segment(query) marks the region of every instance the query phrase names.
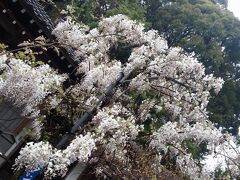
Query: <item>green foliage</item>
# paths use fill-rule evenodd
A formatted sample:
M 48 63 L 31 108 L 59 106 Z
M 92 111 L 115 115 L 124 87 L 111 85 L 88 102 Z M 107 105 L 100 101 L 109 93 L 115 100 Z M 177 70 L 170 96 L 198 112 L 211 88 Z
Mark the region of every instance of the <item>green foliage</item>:
M 44 63 L 44 62 L 37 60 L 36 56 L 34 56 L 40 53 L 30 53 L 27 51 L 19 51 L 16 53 L 16 57 L 22 60 L 31 66 L 34 67 L 41 65 L 45 64 Z
M 97 22 L 101 16 L 100 13 L 102 14 L 104 12 L 97 12 L 98 7 L 96 1 L 92 0 L 85 1 L 81 1 L 71 0 L 71 2 L 68 6 L 68 10 L 70 7 L 70 11 L 72 10 L 73 15 L 75 16 L 77 20 L 83 22 L 83 23 L 88 25 L 93 28 L 94 27 L 96 27 L 97 23 Z
M 8 46 L 2 43 L 0 43 L 0 52 L 6 49 Z
M 126 44 L 122 43 L 119 43 L 117 47 L 114 47 L 110 49 L 110 54 L 109 52 L 111 59 L 115 59 L 121 62 L 122 63 L 126 63 L 128 59 L 131 54 L 132 48 Z
M 85 0 L 87 1 L 81 0 L 70 0 L 62 1 L 56 0 L 55 2 L 57 6 L 59 9 L 59 11 L 65 7 L 68 11 L 76 20 L 84 23 L 91 27 L 91 28 L 96 27 L 98 21 L 103 17 L 110 16 L 118 14 L 124 14 L 128 16 L 132 19 L 140 21 L 145 23 L 146 10 L 146 6 L 142 5 L 140 0 Z M 50 10 L 50 12 L 54 10 L 48 9 Z M 56 17 L 56 14 L 52 16 Z
M 198 145 L 193 143 L 192 140 L 186 140 L 184 143 L 185 145 L 188 149 L 189 153 L 191 153 L 193 158 L 195 159 L 199 159 L 203 153 L 207 151 L 206 144 L 207 143 L 202 142 L 202 143 Z
M 43 122 L 44 130 L 42 133 L 42 135 L 41 139 L 45 141 L 48 141 L 55 145 L 60 141 L 63 135 L 66 131 L 70 131 L 69 130 L 72 125 L 71 121 L 66 117 L 64 116 L 59 108 L 55 108 L 57 109 L 52 109 L 50 112 L 46 113 L 46 118 L 41 122 Z
M 215 101 L 210 101 L 210 103 L 208 107 L 210 112 L 212 112 L 210 115 L 210 120 L 214 122 L 220 124 L 218 125 L 224 127 L 231 132 L 236 135 L 238 132 L 238 128 L 240 125 L 239 119 L 240 113 L 240 99 L 239 88 L 240 90 L 239 84 L 233 81 L 227 81 L 220 94 L 213 100 Z
M 150 25 L 150 23 L 145 21 L 146 11 L 146 6 L 142 4 L 141 4 L 135 0 L 126 0 L 119 4 L 119 5 L 112 9 L 109 9 L 106 13 L 107 16 L 112 16 L 118 14 L 124 14 L 131 18 L 131 19 L 138 20 L 140 22 L 144 23 L 146 27 L 149 27 Z

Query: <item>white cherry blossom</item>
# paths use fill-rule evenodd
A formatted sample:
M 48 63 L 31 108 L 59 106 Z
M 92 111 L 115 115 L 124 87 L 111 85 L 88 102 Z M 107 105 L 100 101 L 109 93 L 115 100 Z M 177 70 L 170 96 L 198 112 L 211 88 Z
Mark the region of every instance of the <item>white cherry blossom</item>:
M 190 55 L 186 53 L 180 48 L 168 48 L 167 43 L 156 31 L 152 30 L 146 32 L 143 25 L 134 21 L 123 15 L 118 15 L 102 19 L 97 28 L 91 29 L 84 25 L 76 23 L 69 19 L 64 22 L 59 23 L 53 33 L 60 43 L 67 45 L 75 50 L 75 58 L 84 58 L 79 64 L 78 72 L 82 75 L 81 82 L 71 87 L 70 93 L 80 96 L 91 107 L 96 106 L 96 112 L 86 128 L 84 135 L 78 135 L 65 150 L 57 150 L 46 145 L 50 150 L 44 162 L 30 162 L 21 154 L 16 162 L 16 166 L 32 169 L 40 165 L 45 167 L 45 175 L 49 177 L 59 175 L 64 176 L 68 170 L 68 166 L 76 161 L 84 164 L 90 158 L 99 159 L 95 152 L 104 149 L 102 156 L 107 160 L 116 159 L 118 163 L 129 164 L 129 148 L 154 152 L 154 162 L 159 162 L 151 167 L 161 167 L 161 159 L 168 153 L 177 160 L 175 164 L 180 171 L 191 179 L 208 179 L 214 177 L 213 172 L 206 171 L 203 164 L 197 162 L 189 152 L 185 142 L 188 140 L 197 146 L 202 143 L 206 143 L 210 154 L 217 150 L 219 156 L 230 141 L 223 137 L 227 136 L 209 122 L 206 108 L 210 97 L 210 89 L 218 93 L 222 86 L 224 80 L 206 74 L 203 65 Z M 146 144 L 142 144 L 136 139 L 145 132 L 144 123 L 148 120 L 158 123 L 158 119 L 152 117 L 154 108 L 158 114 L 163 110 L 168 112 L 168 121 L 158 125 L 151 130 L 147 136 Z M 130 56 L 124 62 L 112 56 L 110 52 L 122 44 L 126 44 L 131 51 Z M 106 90 L 118 77 L 122 72 L 124 77 L 115 88 L 116 91 L 111 100 L 107 99 Z M 240 167 L 227 161 L 234 175 Z M 25 147 L 22 152 L 32 148 L 41 149 L 36 143 Z M 233 156 L 234 162 L 239 160 L 239 155 L 227 153 L 229 157 Z M 108 101 L 102 104 L 98 102 L 100 96 L 104 96 Z M 104 167 L 100 166 L 95 169 L 100 174 L 104 171 Z M 38 156 L 41 150 L 33 152 Z M 45 94 L 50 93 L 50 88 Z M 233 148 L 238 149 L 238 144 Z M 133 96 L 137 94 L 140 98 Z M 130 169 L 135 167 L 129 165 Z M 0 67 L 5 65 L 0 63 Z

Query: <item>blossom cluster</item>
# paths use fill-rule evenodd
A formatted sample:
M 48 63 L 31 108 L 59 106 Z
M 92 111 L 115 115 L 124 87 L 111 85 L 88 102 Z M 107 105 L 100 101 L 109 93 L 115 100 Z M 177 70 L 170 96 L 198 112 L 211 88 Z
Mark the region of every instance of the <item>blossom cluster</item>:
M 0 77 L 0 94 L 5 100 L 10 102 L 14 105 L 23 109 L 23 115 L 25 116 L 29 115 L 35 117 L 39 112 L 38 105 L 50 94 L 56 91 L 66 79 L 66 76 L 57 74 L 53 69 L 51 69 L 49 65 L 45 64 L 38 67 L 32 67 L 21 60 L 15 58 L 9 54 L 5 54 L 0 56 L 0 69 L 2 73 Z
M 25 146 L 25 147 L 21 149 L 20 154 L 16 160 L 15 161 L 16 166 L 14 166 L 18 169 L 24 168 L 28 171 L 39 168 L 39 167 L 42 168 L 46 166 L 47 166 L 49 160 L 53 152 L 53 149 L 51 145 L 47 142 L 37 142 L 39 143 L 28 142 Z
M 126 156 L 125 156 L 127 144 L 133 142 L 136 138 L 138 134 L 142 129 L 143 127 L 136 124 L 136 120 L 132 113 L 130 112 L 120 104 L 115 104 L 110 108 L 111 107 L 104 108 L 98 112 L 96 116 L 92 120 L 96 127 L 95 132 L 96 130 L 96 138 L 99 143 L 103 145 L 102 146 L 105 150 L 104 155 L 105 153 L 105 158 L 110 160 L 113 156 L 119 160 L 120 161 L 126 161 Z
M 67 173 L 69 165 L 78 160 L 83 163 L 87 161 L 95 147 L 95 141 L 90 133 L 89 134 L 77 136 L 70 144 L 66 149 L 62 150 L 58 150 L 51 145 L 47 142 L 41 142 L 35 143 L 31 142 L 27 143 L 25 147 L 21 149 L 20 154 L 16 160 L 14 166 L 18 169 L 24 168 L 28 171 L 31 171 L 40 168 L 45 170 L 45 176 L 52 177 L 59 176 L 63 176 Z
M 202 162 L 204 165 L 203 167 L 205 172 L 207 172 L 213 174 L 214 171 L 219 170 L 224 173 L 226 172 L 230 172 L 231 176 L 229 177 L 228 175 L 228 178 L 238 178 L 240 175 L 239 167 L 240 165 L 240 147 L 235 138 L 229 134 L 225 134 L 224 137 L 225 141 L 221 144 L 217 145 L 212 153 L 207 154 Z

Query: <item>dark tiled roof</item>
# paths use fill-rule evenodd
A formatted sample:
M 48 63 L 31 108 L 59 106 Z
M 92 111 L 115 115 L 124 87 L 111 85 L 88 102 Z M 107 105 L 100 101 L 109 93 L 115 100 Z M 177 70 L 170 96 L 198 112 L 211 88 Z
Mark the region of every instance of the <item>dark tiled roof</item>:
M 44 10 L 42 6 L 35 0 L 19 0 L 22 5 L 31 16 L 33 18 L 34 18 L 39 26 L 44 32 L 48 37 L 51 36 L 51 32 L 52 32 L 54 28 L 54 24 L 53 23 L 47 14 Z
M 42 7 L 36 0 L 0 0 L 0 41 L 8 45 L 10 49 L 16 49 L 18 44 L 25 40 L 33 40 L 37 37 L 41 35 L 45 36 L 48 39 L 56 39 L 50 34 L 54 28 L 54 24 Z M 42 55 L 41 59 L 45 59 L 45 62 L 49 63 L 53 67 L 57 69 L 61 72 L 70 74 L 74 74 L 73 72 L 78 65 L 78 61 L 73 58 L 71 51 L 66 51 L 63 47 L 60 51 L 60 56 L 57 55 L 57 53 L 50 49 Z
M 0 105 L 0 151 L 1 153 L 5 153 L 11 146 L 14 142 L 13 136 L 15 136 L 18 132 L 18 128 L 24 120 L 24 117 L 22 117 L 19 109 L 17 109 L 10 105 L 10 103 L 5 102 L 1 102 Z

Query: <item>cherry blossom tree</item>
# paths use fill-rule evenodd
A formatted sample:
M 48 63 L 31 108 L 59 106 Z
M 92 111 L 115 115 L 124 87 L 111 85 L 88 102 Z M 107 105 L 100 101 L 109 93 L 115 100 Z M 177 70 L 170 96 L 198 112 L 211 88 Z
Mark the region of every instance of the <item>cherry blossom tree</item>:
M 213 179 L 217 170 L 227 171 L 231 177 L 239 177 L 239 148 L 234 137 L 229 134 L 225 134 L 208 120 L 208 115 L 206 108 L 209 98 L 213 92 L 218 93 L 222 86 L 223 80 L 215 77 L 211 74 L 206 75 L 203 65 L 194 58 L 177 47 L 167 48 L 167 42 L 154 30 L 144 31 L 144 26 L 123 15 L 118 15 L 102 19 L 97 28 L 91 29 L 83 24 L 79 24 L 69 19 L 59 23 L 53 32 L 59 42 L 65 44 L 74 49 L 74 55 L 76 59 L 82 58 L 78 68 L 78 75 L 82 77 L 80 82 L 69 87 L 66 91 L 77 99 L 81 106 L 95 108 L 92 119 L 85 125 L 84 130 L 78 133 L 73 141 L 64 149 L 58 150 L 47 142 L 28 143 L 20 152 L 15 164 L 16 169 L 25 168 L 28 172 L 38 167 L 44 168 L 46 178 L 66 175 L 69 165 L 76 161 L 94 167 L 96 176 L 101 177 L 150 178 L 156 176 L 166 169 L 184 177 L 192 179 Z M 55 78 L 40 81 L 42 93 L 39 100 L 33 100 L 36 104 L 49 93 L 54 93 L 54 89 L 49 88 L 53 82 L 61 84 L 63 80 L 62 76 L 51 75 Z M 196 146 L 204 145 L 206 149 L 199 158 L 194 158 L 188 145 L 189 142 Z M 124 48 L 130 52 L 127 58 L 118 56 L 119 48 Z M 207 168 L 209 158 L 214 159 L 215 164 L 214 168 Z M 114 84 L 114 91 L 109 94 L 108 89 Z M 31 111 L 35 112 L 37 105 L 33 104 Z M 225 163 L 225 167 L 220 166 L 223 159 Z M 8 97 L 15 98 L 14 94 L 9 94 Z M 99 101 L 100 97 L 104 97 L 104 101 Z M 13 87 L 18 85 L 14 82 Z

